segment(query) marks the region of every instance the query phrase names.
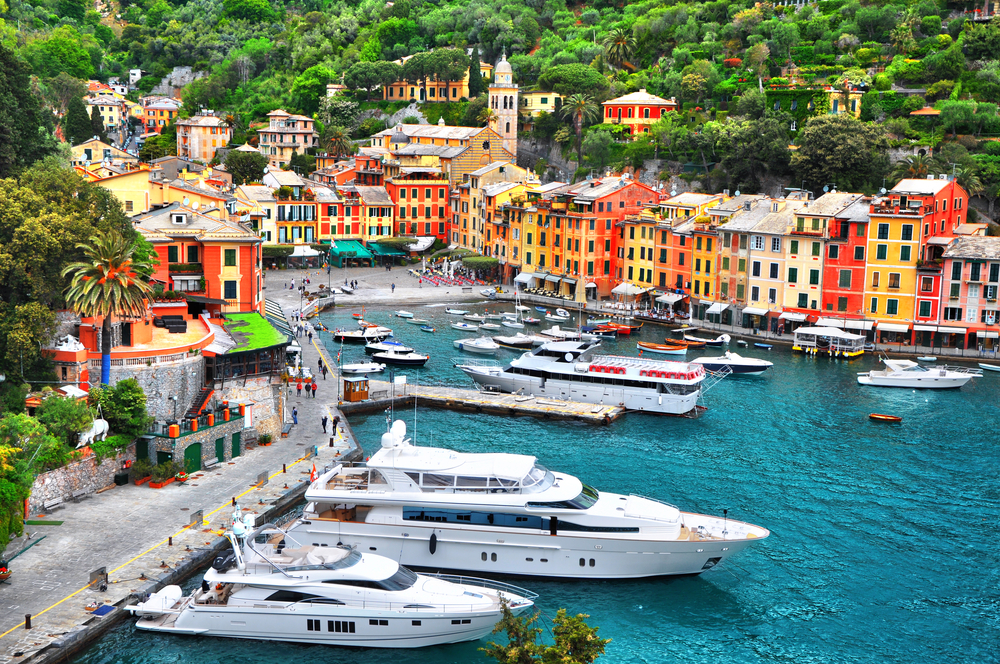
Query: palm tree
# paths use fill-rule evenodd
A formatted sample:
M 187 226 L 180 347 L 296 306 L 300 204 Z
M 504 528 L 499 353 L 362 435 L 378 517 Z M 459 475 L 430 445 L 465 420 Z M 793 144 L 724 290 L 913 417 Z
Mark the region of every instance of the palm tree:
M 101 384 L 106 385 L 110 381 L 111 316 L 142 316 L 146 310 L 146 298 L 151 290 L 148 280 L 141 275 L 151 273 L 153 267 L 144 259 L 133 259 L 136 248 L 134 239 L 124 237 L 116 232 L 92 237 L 90 245 L 79 243 L 76 248 L 83 250 L 86 260 L 65 266 L 61 275 L 72 277 L 65 293 L 67 304 L 75 311 L 83 316 L 103 317 L 101 345 L 102 357 Z
M 604 40 L 604 46 L 608 61 L 615 64 L 620 67 L 632 57 L 636 46 L 636 41 L 633 34 L 628 28 L 622 27 L 617 27 L 612 30 Z
M 353 151 L 354 145 L 345 129 L 338 126 L 332 126 L 327 129 L 325 140 L 328 152 L 336 156 L 351 154 Z
M 931 171 L 934 165 L 933 161 L 929 156 L 918 154 L 906 158 L 897 162 L 892 172 L 892 177 L 894 180 L 907 179 L 924 179 Z
M 483 124 L 483 126 L 489 126 L 499 119 L 497 114 L 492 108 L 486 107 L 478 114 L 477 121 Z
M 596 122 L 600 117 L 601 111 L 591 96 L 580 93 L 576 93 L 565 99 L 559 113 L 563 118 L 572 119 L 577 135 L 577 142 L 578 164 L 582 164 L 582 131 L 584 122 Z
M 984 189 L 983 184 L 975 169 L 963 166 L 956 167 L 954 174 L 955 179 L 966 191 L 971 199 L 981 193 Z

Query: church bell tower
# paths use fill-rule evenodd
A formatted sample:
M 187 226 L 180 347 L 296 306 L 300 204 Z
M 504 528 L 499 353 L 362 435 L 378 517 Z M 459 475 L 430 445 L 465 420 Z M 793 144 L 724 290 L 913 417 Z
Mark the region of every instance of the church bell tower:
M 490 126 L 501 136 L 503 147 L 508 150 L 516 162 L 519 94 L 518 85 L 513 83 L 513 72 L 504 52 L 501 59 L 497 64 L 495 70 L 494 82 L 489 86 L 489 102 L 490 106 L 497 118 Z

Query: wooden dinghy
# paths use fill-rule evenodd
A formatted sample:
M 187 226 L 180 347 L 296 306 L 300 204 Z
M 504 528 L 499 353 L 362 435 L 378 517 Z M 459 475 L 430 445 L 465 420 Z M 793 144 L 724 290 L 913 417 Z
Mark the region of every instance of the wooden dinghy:
M 895 422 L 897 423 L 902 421 L 902 417 L 890 415 L 874 413 L 869 414 L 870 419 L 875 421 L 890 422 Z

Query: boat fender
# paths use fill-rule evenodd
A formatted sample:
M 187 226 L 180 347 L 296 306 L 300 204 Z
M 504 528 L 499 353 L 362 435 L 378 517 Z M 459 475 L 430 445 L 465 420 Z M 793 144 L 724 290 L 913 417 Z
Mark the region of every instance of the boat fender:
M 432 533 L 429 540 L 429 551 L 431 555 L 435 554 L 437 547 L 437 538 L 436 534 Z

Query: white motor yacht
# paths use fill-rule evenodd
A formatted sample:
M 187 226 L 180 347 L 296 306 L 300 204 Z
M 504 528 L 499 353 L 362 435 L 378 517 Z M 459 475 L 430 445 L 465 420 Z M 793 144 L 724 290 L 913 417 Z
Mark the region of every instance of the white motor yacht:
M 373 551 L 409 566 L 507 574 L 575 578 L 631 578 L 704 572 L 770 534 L 769 530 L 722 516 L 697 515 L 648 497 L 600 492 L 568 474 L 546 470 L 533 456 L 501 453 L 471 454 L 436 448 L 414 447 L 406 437 L 405 423 L 397 420 L 382 438 L 382 448 L 363 466 L 338 465 L 311 484 L 306 493 L 307 505 L 301 519 L 289 528 L 290 534 L 305 541 L 356 546 L 359 551 Z
M 334 341 L 349 343 L 366 343 L 382 341 L 392 336 L 392 330 L 388 328 L 377 326 L 372 327 L 367 327 L 354 331 L 349 331 L 338 329 L 332 333 Z
M 465 314 L 463 316 L 464 320 L 469 321 L 475 323 L 481 323 L 485 321 L 485 316 L 477 314 Z
M 395 316 L 402 318 L 411 319 L 414 317 L 414 314 L 411 312 L 403 310 L 395 311 Z
M 366 354 L 371 355 L 380 352 L 396 352 L 405 353 L 412 352 L 414 349 L 399 342 L 391 341 L 386 340 L 386 341 L 375 342 L 366 344 L 365 349 Z
M 468 310 L 465 310 L 453 308 L 446 308 L 445 311 L 447 314 L 464 316 L 464 315 L 468 314 Z
M 340 367 L 341 374 L 358 375 L 376 373 L 382 373 L 386 369 L 385 364 L 370 362 L 361 362 L 357 363 L 345 364 Z
M 890 359 L 882 359 L 885 369 L 858 373 L 858 384 L 874 386 L 931 389 L 945 389 L 961 387 L 974 377 L 981 375 L 981 371 L 976 369 L 943 365 L 930 368 L 924 367 L 910 360 Z
M 479 330 L 479 326 L 475 324 L 463 322 L 456 322 L 450 324 L 451 328 L 462 331 L 468 331 L 473 332 Z
M 493 355 L 499 350 L 500 346 L 490 338 L 486 337 L 455 340 L 453 343 L 455 347 L 461 350 L 473 353 L 482 354 L 488 354 Z
M 507 600 L 516 615 L 530 608 L 536 595 L 515 586 L 477 579 L 416 574 L 394 560 L 354 548 L 310 541 L 304 530 L 295 535 L 268 524 L 250 532 L 253 516 L 241 517 L 237 508 L 232 529 L 226 533 L 233 552 L 219 557 L 205 575 L 201 586 L 185 597 L 179 585 L 166 586 L 143 602 L 125 607 L 138 616 L 137 629 L 167 633 L 366 647 L 409 648 L 476 640 L 488 635 L 502 616 L 501 599 Z
M 744 357 L 727 350 L 721 357 L 703 357 L 692 360 L 692 364 L 700 364 L 707 370 L 715 372 L 729 370 L 732 374 L 747 375 L 760 375 L 773 366 L 772 362 L 756 358 Z
M 626 409 L 673 415 L 696 414 L 706 375 L 703 366 L 682 361 L 666 361 L 654 359 L 594 354 L 598 343 L 567 341 L 547 343 L 513 360 L 506 366 L 492 366 L 486 363 L 462 364 L 457 366 L 480 385 L 496 387 L 499 391 L 588 403 L 620 406 Z

